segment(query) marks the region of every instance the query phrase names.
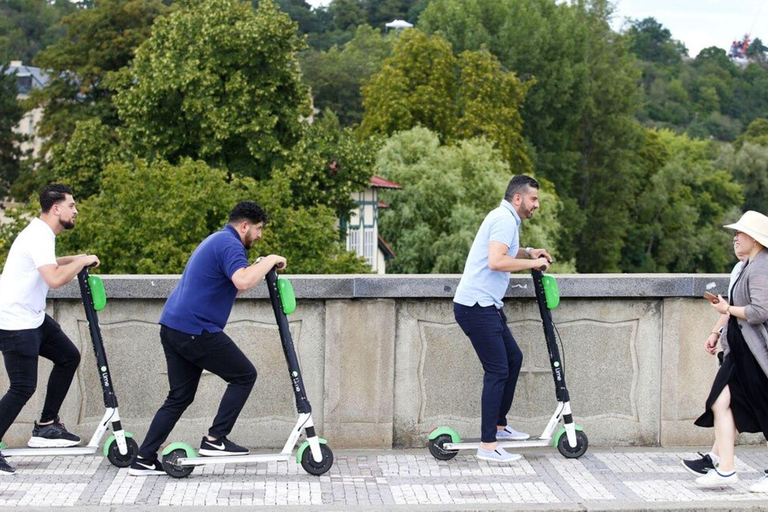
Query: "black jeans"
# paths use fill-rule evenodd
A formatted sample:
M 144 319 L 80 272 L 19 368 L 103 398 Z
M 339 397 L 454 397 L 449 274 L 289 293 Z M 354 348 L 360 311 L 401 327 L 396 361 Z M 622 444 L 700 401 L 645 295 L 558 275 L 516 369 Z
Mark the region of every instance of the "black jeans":
M 160 337 L 167 362 L 168 376 L 170 387 L 169 393 L 164 403 L 155 415 L 145 439 L 139 450 L 139 455 L 146 459 L 154 459 L 161 444 L 165 441 L 186 408 L 193 402 L 202 372 L 206 370 L 217 375 L 228 383 L 212 425 L 208 432 L 211 437 L 218 439 L 230 433 L 254 385 L 257 375 L 255 367 L 230 338 L 223 332 L 192 335 L 161 325 Z
M 54 365 L 49 377 L 44 405 L 40 422 L 48 422 L 57 418 L 59 411 L 68 391 L 80 361 L 80 353 L 73 343 L 63 332 L 56 321 L 46 314 L 43 324 L 39 328 L 14 331 L 0 330 L 0 346 L 10 383 L 10 388 L 0 401 L 0 440 L 4 436 L 27 402 L 35 392 L 38 378 L 38 357 L 41 356 L 52 361 Z
M 471 307 L 454 303 L 454 314 L 459 325 L 470 340 L 485 370 L 481 403 L 482 414 L 481 419 L 481 441 L 487 443 L 496 442 L 496 426 L 507 426 L 506 416 L 510 409 L 513 401 L 516 385 L 523 360 L 523 355 L 507 325 L 507 320 L 502 310 L 498 309 L 494 306 L 482 307 L 477 304 Z

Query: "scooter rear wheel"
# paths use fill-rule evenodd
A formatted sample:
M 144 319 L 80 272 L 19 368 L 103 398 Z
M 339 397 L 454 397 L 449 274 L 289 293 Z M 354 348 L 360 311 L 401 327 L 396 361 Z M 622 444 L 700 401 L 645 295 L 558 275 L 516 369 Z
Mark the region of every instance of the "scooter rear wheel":
M 563 433 L 560 437 L 557 447 L 559 452 L 566 458 L 579 458 L 587 451 L 588 445 L 588 436 L 582 431 L 579 430 L 575 431 L 577 443 L 575 447 L 571 447 L 567 438 L 567 434 Z
M 429 441 L 428 446 L 430 452 L 436 459 L 445 461 L 453 459 L 458 454 L 458 450 L 447 450 L 443 448 L 444 444 L 452 442 L 452 437 L 448 434 L 443 434 Z
M 188 457 L 185 449 L 180 448 L 174 450 L 163 456 L 162 463 L 164 469 L 168 475 L 174 478 L 186 478 L 193 470 L 195 466 L 182 466 L 176 463 L 179 459 Z
M 113 439 L 108 449 L 107 456 L 108 459 L 114 466 L 123 468 L 130 466 L 133 460 L 138 453 L 138 445 L 134 439 L 126 437 L 127 453 L 124 455 L 119 452 L 117 441 Z
M 301 465 L 306 472 L 315 476 L 319 476 L 327 472 L 333 466 L 334 457 L 331 449 L 325 444 L 320 444 L 320 448 L 322 456 L 322 460 L 317 463 L 314 459 L 310 448 L 305 449 L 301 458 Z

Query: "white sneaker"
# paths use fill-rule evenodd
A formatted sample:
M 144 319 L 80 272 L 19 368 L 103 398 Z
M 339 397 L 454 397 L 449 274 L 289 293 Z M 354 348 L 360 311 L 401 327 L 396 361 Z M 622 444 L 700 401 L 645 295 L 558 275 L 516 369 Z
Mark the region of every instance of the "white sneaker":
M 516 461 L 522 458 L 520 454 L 513 454 L 506 452 L 502 447 L 498 447 L 494 450 L 485 450 L 481 448 L 478 448 L 476 458 L 483 460 L 494 462 L 507 463 Z
M 501 430 L 497 431 L 496 438 L 498 440 L 512 440 L 519 441 L 526 440 L 530 438 L 529 434 L 517 431 L 509 426 L 505 426 L 505 428 Z
M 749 489 L 750 492 L 759 493 L 768 493 L 768 472 L 762 478 L 755 483 L 750 486 Z
M 738 482 L 738 476 L 735 471 L 725 474 L 720 473 L 717 469 L 710 469 L 707 474 L 696 479 L 696 484 L 702 487 L 714 487 L 730 485 L 734 484 Z

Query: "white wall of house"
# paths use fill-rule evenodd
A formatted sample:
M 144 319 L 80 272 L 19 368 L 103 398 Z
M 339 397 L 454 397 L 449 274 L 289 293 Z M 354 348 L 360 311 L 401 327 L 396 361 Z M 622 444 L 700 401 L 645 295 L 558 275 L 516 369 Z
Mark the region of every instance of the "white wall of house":
M 347 229 L 346 245 L 348 250 L 356 252 L 360 256 L 366 259 L 376 273 L 386 274 L 386 262 L 384 253 L 378 248 L 378 190 L 374 188 L 369 188 L 361 192 L 353 193 L 352 198 L 359 206 L 352 211 Z

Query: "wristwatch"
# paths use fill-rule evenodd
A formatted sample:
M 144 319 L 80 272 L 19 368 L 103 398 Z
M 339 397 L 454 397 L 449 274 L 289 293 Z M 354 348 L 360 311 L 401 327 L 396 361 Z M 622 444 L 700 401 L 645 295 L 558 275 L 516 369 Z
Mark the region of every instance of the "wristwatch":
M 533 249 L 533 247 L 527 247 L 524 249 L 524 253 L 528 258 L 532 258 L 531 252 Z

